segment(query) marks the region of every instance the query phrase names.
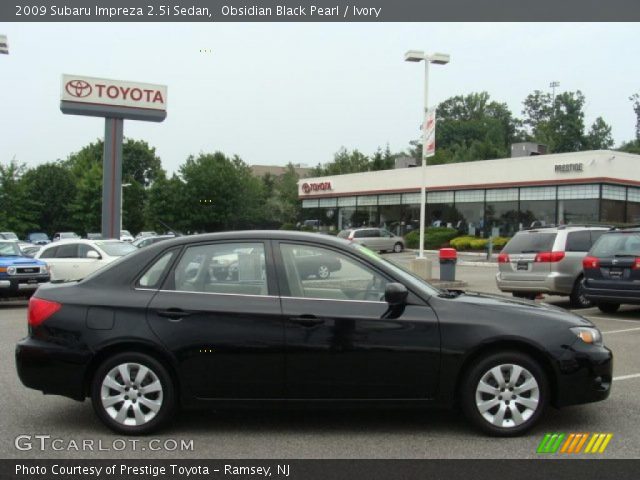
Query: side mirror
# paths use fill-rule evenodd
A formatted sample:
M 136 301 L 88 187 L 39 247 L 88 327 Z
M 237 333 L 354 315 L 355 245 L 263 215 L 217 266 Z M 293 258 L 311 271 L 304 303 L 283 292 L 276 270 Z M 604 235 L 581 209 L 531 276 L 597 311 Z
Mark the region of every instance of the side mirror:
M 396 306 L 405 304 L 408 294 L 408 290 L 403 284 L 399 283 L 389 283 L 386 285 L 384 297 L 386 302 L 392 306 Z
M 97 252 L 93 250 L 87 251 L 86 258 L 98 260 L 102 258 L 100 254 Z

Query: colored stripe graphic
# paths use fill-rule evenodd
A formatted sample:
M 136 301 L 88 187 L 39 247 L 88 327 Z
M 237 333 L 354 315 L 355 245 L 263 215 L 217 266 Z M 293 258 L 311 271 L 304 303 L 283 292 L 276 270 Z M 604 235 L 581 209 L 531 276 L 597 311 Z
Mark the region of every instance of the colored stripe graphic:
M 607 447 L 613 436 L 613 434 L 609 433 L 594 433 L 586 447 L 585 453 L 592 453 L 590 454 L 599 453 L 604 453 Z
M 560 453 L 564 453 L 573 454 L 580 453 L 581 450 L 589 435 L 588 433 L 573 433 L 569 435 L 560 452 Z
M 547 433 L 539 445 L 536 453 L 543 454 L 549 454 L 556 453 L 562 442 L 565 436 L 565 433 Z

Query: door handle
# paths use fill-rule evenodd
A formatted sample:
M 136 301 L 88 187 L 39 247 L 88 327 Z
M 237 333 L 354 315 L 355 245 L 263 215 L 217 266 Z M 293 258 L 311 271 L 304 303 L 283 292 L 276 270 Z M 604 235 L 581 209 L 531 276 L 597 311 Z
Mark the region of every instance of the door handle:
M 306 327 L 311 327 L 322 324 L 326 321 L 313 315 L 303 315 L 295 317 L 290 317 L 290 321 L 299 325 Z
M 190 315 L 190 312 L 185 311 L 181 309 L 175 308 L 171 308 L 166 310 L 159 310 L 156 312 L 158 316 L 164 317 L 174 321 L 178 321 L 185 317 Z

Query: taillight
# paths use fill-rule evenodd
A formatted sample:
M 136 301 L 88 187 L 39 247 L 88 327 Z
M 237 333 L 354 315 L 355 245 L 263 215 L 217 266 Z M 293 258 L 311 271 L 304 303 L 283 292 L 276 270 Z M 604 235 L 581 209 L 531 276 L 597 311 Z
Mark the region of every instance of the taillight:
M 583 264 L 583 269 L 595 269 L 599 268 L 600 265 L 599 260 L 597 257 L 588 256 L 583 259 L 582 266 Z
M 506 253 L 500 253 L 498 256 L 498 263 L 509 263 L 510 259 L 509 260 L 509 255 Z
M 561 251 L 554 251 L 550 252 L 541 252 L 537 254 L 534 261 L 537 263 L 553 263 L 561 261 L 565 256 L 565 252 Z
M 28 324 L 33 327 L 37 327 L 57 311 L 63 306 L 59 303 L 34 297 L 30 298 L 28 308 Z
M 640 269 L 640 257 L 636 257 L 634 263 L 632 267 L 634 269 Z

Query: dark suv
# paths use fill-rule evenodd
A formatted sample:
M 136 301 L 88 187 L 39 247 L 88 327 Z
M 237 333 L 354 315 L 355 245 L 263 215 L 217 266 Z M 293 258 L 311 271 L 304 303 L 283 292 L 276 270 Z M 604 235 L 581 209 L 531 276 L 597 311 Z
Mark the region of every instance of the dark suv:
M 584 279 L 584 294 L 591 301 L 603 312 L 610 313 L 617 311 L 621 304 L 640 304 L 640 228 L 617 230 L 606 233 L 596 242 L 583 261 Z

